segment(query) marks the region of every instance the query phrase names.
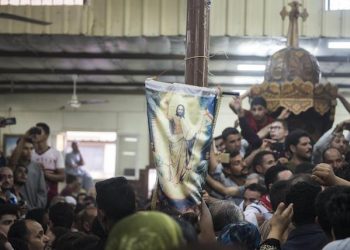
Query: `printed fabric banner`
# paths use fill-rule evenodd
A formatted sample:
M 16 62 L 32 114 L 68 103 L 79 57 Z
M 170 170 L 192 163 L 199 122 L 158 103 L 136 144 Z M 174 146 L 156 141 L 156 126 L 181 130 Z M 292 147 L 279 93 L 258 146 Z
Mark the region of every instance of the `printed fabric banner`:
M 176 83 L 172 84 L 160 82 L 152 80 L 146 80 L 147 112 L 151 146 L 155 165 L 157 170 L 158 182 L 158 200 L 162 206 L 168 206 L 177 210 L 182 213 L 194 211 L 197 206 L 201 201 L 202 186 L 205 182 L 205 176 L 207 172 L 209 154 L 211 144 L 214 120 L 216 110 L 217 100 L 216 90 L 212 89 Z

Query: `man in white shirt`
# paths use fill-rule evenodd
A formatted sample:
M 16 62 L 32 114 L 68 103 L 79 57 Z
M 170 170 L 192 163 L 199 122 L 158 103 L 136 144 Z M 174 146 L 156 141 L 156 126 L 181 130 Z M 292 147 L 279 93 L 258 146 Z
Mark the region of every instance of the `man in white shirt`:
M 48 125 L 44 123 L 37 123 L 35 128 L 31 128 L 31 134 L 34 145 L 35 150 L 32 156 L 32 161 L 39 163 L 43 169 L 45 178 L 48 186 L 48 202 L 55 196 L 58 194 L 58 182 L 63 182 L 65 178 L 64 167 L 64 163 L 63 158 L 60 152 L 53 148 L 48 145 L 47 141 L 50 133 L 50 129 Z

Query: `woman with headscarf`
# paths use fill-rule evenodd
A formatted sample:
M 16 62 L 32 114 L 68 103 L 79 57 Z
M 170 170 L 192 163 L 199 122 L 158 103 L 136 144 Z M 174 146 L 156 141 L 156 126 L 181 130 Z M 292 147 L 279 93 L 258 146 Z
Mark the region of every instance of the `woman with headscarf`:
M 139 212 L 122 220 L 115 225 L 110 233 L 107 241 L 106 250 L 164 250 L 177 248 L 183 244 L 183 237 L 180 226 L 170 217 L 168 215 L 154 211 L 148 212 Z

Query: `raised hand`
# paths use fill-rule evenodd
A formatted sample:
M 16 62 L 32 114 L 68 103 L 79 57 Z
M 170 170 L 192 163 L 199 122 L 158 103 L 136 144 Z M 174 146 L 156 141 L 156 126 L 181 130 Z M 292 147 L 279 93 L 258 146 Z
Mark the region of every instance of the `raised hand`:
M 279 116 L 276 118 L 282 120 L 286 119 L 290 116 L 291 112 L 290 110 L 285 108 L 286 109 L 283 109 Z
M 288 208 L 282 201 L 278 206 L 275 212 L 270 221 L 271 229 L 270 234 L 269 232 L 268 238 L 274 238 L 280 240 L 283 234 L 288 227 L 291 221 L 293 214 L 293 204 L 289 204 Z
M 327 186 L 331 186 L 336 184 L 336 177 L 334 173 L 333 169 L 329 164 L 323 163 L 319 163 L 321 164 L 316 165 L 312 171 L 312 175 L 311 177 L 322 185 Z

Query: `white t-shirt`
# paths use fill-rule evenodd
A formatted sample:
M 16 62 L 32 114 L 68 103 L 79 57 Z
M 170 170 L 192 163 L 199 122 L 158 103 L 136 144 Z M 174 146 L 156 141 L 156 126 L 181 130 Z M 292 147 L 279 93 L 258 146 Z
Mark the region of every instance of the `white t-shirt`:
M 253 224 L 259 228 L 258 222 L 255 214 L 259 214 L 263 215 L 265 220 L 267 220 L 271 219 L 273 214 L 270 212 L 269 212 L 267 208 L 260 203 L 253 203 L 249 205 L 248 205 L 245 210 L 244 212 L 245 220 Z
M 32 161 L 43 164 L 44 168 L 48 170 L 64 169 L 64 164 L 63 157 L 59 151 L 53 148 L 49 148 L 47 151 L 41 154 L 37 154 L 36 152 L 33 152 L 32 157 Z

